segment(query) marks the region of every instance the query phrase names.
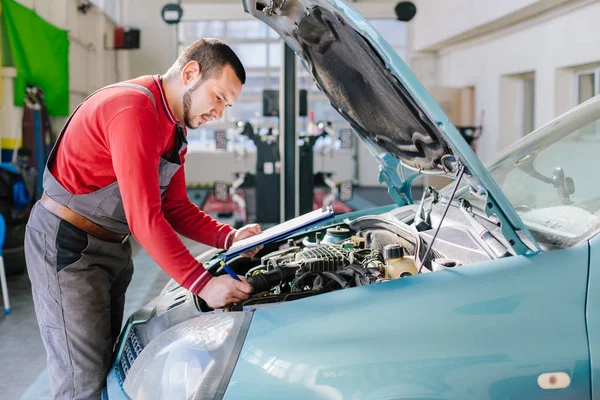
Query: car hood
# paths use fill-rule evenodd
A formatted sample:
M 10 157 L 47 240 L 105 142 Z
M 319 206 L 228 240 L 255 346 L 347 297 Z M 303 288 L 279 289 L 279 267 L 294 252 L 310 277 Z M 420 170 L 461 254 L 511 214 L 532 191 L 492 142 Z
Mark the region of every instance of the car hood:
M 487 212 L 497 214 L 503 224 L 503 232 L 509 241 L 516 241 L 519 253 L 527 251 L 515 231 L 522 230 L 531 236 L 508 201 L 464 139 L 413 73 L 395 52 L 358 12 L 341 0 L 243 0 L 245 11 L 269 25 L 298 55 L 318 86 L 328 97 L 332 105 L 350 124 L 380 163 L 379 181 L 387 183 L 389 192 L 398 205 L 411 204 L 410 187 L 413 181 L 421 172 L 456 176 L 459 164 L 465 167 L 464 178 L 475 190 L 488 196 Z

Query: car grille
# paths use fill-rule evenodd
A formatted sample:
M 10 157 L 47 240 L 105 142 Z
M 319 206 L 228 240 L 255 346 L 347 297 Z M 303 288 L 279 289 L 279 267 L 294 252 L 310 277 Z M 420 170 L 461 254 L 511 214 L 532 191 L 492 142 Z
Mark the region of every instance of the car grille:
M 126 377 L 133 363 L 143 349 L 143 348 L 135 332 L 135 329 L 132 327 L 125 341 L 122 354 L 121 353 L 120 364 L 124 379 Z

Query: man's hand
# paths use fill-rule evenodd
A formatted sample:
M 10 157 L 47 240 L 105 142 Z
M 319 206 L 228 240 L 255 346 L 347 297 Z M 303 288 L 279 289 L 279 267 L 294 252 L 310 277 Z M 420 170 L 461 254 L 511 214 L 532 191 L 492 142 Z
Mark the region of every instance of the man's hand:
M 232 303 L 240 302 L 247 299 L 254 289 L 243 276 L 239 276 L 242 282 L 237 281 L 228 275 L 222 275 L 217 277 L 213 277 L 198 294 L 206 303 L 210 308 L 220 308 Z
M 234 243 L 238 241 L 262 233 L 260 226 L 257 224 L 249 224 L 239 229 L 235 234 L 232 243 Z M 250 250 L 242 254 L 241 256 L 246 257 L 252 258 L 256 253 L 262 249 L 262 246 L 257 248 Z

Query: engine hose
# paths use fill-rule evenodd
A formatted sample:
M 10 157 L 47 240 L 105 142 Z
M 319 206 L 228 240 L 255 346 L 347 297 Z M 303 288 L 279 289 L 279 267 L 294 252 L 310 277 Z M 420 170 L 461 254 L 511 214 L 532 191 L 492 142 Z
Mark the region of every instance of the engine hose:
M 318 243 L 310 242 L 307 236 L 302 241 L 302 245 L 308 248 L 322 247 L 329 246 L 329 244 L 325 243 Z
M 291 291 L 294 292 L 299 292 L 303 291 L 303 288 L 307 279 L 313 277 L 313 282 L 310 282 L 314 284 L 315 277 L 318 278 L 319 276 L 318 274 L 309 270 L 303 273 L 295 279 L 294 279 L 292 283 L 292 287 Z
M 340 270 L 335 273 L 335 274 L 346 279 L 347 282 L 351 282 L 356 280 L 356 278 L 355 278 L 358 274 L 351 270 Z
M 254 289 L 253 293 L 258 293 L 270 290 L 273 287 L 289 281 L 293 280 L 296 272 L 297 268 L 276 267 L 268 272 L 261 274 L 256 275 L 248 279 L 248 282 Z
M 356 274 L 354 277 L 354 284 L 356 287 L 370 284 L 370 280 L 369 278 L 365 276 L 361 276 L 360 274 Z
M 340 285 L 342 289 L 346 288 L 348 286 L 348 282 L 338 275 L 334 273 L 330 272 L 322 272 L 323 276 L 328 278 L 334 281 Z
M 312 289 L 313 291 L 318 292 L 322 291 L 324 287 L 324 284 L 322 275 L 317 275 L 314 280 L 313 282 Z
M 349 269 L 354 271 L 362 276 L 362 277 L 366 277 L 367 271 L 363 266 L 356 264 L 352 264 L 348 266 L 344 269 Z
M 355 284 L 350 286 L 360 286 L 364 285 L 369 284 L 369 279 L 366 274 L 367 272 L 363 267 L 356 265 L 350 265 L 344 269 L 336 272 L 336 274 L 349 278 L 349 282 L 353 282 Z

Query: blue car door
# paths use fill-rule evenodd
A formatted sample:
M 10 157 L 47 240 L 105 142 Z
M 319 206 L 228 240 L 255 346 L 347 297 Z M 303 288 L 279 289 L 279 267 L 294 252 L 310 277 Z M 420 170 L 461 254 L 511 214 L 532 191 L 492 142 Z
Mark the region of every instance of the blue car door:
M 591 376 L 592 398 L 598 398 L 600 395 L 600 237 L 597 236 L 590 240 L 590 263 L 588 288 L 587 311 L 586 309 L 590 354 Z

